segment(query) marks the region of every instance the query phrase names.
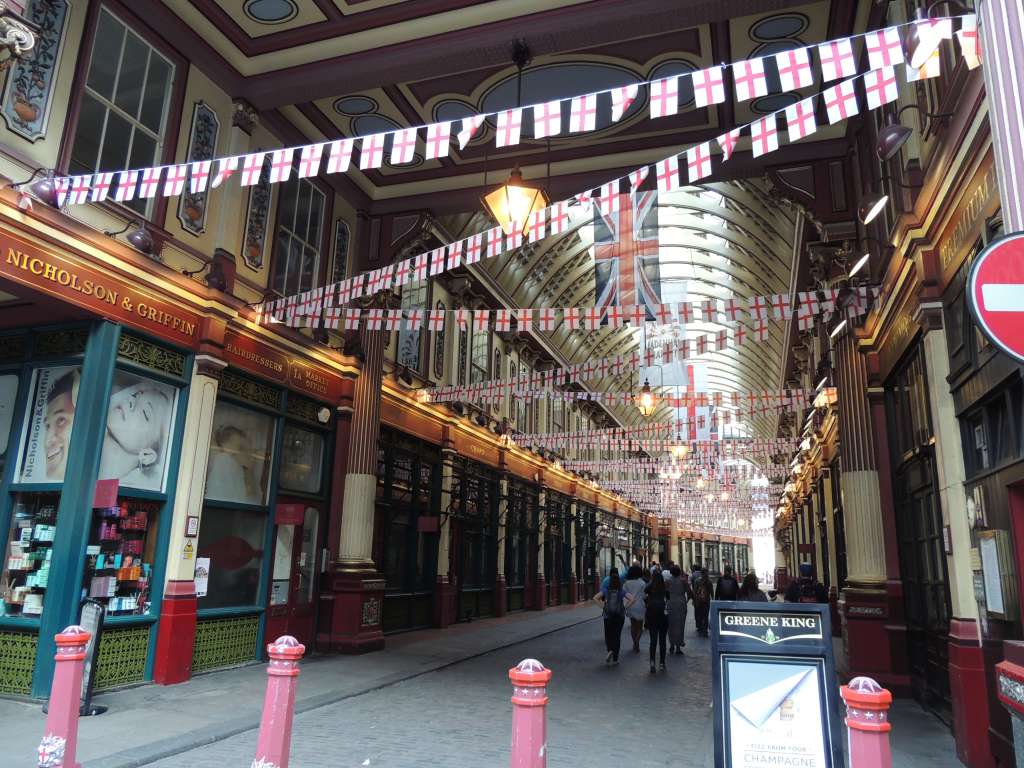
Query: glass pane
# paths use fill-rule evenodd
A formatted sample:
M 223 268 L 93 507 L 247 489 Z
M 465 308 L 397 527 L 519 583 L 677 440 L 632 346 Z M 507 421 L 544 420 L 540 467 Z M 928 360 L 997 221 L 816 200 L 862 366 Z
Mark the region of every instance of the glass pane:
M 125 32 L 123 25 L 105 10 L 100 13 L 87 82 L 87 86 L 108 100 L 112 100 L 118 62 Z
M 82 589 L 87 596 L 104 604 L 109 615 L 144 615 L 151 611 L 149 594 L 157 548 L 159 525 L 160 503 L 120 497 L 116 506 L 94 510 L 86 552 Z
M 165 59 L 152 52 L 146 87 L 139 121 L 158 134 L 161 130 L 163 121 L 164 107 L 170 90 L 171 66 Z
M 319 511 L 313 507 L 306 507 L 304 514 L 304 522 L 302 530 L 302 548 L 299 555 L 298 572 L 298 586 L 296 594 L 296 604 L 302 604 L 312 602 L 315 585 L 317 554 Z
M 117 370 L 108 407 L 107 425 L 102 448 L 99 478 L 104 479 L 118 479 L 120 487 L 128 487 L 158 492 L 163 491 L 170 452 L 177 388 Z
M 124 169 L 128 167 L 128 153 L 131 145 L 132 127 L 124 118 L 113 112 L 108 111 L 106 127 L 103 136 L 98 170 L 111 171 Z
M 278 605 L 287 604 L 291 574 L 295 529 L 295 525 L 277 525 L 277 531 L 270 601 L 270 605 Z
M 281 465 L 279 483 L 282 489 L 316 494 L 320 489 L 323 458 L 324 439 L 321 434 L 289 424 L 284 429 Z
M 79 117 L 75 132 L 75 137 L 70 162 L 70 173 L 91 173 L 96 169 L 103 129 L 105 109 L 96 99 L 86 93 L 82 98 Z M 122 160 L 127 156 L 125 144 L 120 150 L 124 153 Z
M 274 436 L 273 417 L 219 400 L 214 413 L 213 436 L 208 463 L 205 493 L 206 498 L 255 505 L 265 504 L 269 478 Z
M 281 294 L 286 293 L 285 288 L 285 277 L 287 273 L 289 252 L 288 248 L 290 236 L 282 230 L 278 230 L 275 247 L 275 253 L 272 264 L 272 269 L 271 288 Z
M 198 546 L 198 556 L 210 559 L 207 594 L 198 601 L 199 608 L 211 608 L 256 605 L 263 557 L 263 540 L 267 516 L 265 510 L 231 510 L 206 508 L 202 517 Z
M 157 144 L 155 140 L 143 131 L 137 128 L 134 131 L 130 157 L 129 161 L 130 167 L 137 168 L 151 166 L 157 163 L 156 152 L 157 154 Z M 108 131 L 108 136 L 106 140 L 109 141 L 109 128 Z
M 80 367 L 67 366 L 37 369 L 33 375 L 33 382 L 19 456 L 19 465 L 15 476 L 20 483 L 63 482 L 69 448 L 75 417 L 81 371 Z
M 302 253 L 300 286 L 297 290 L 307 290 L 312 288 L 315 280 L 317 259 L 317 251 L 311 247 L 305 246 Z
M 279 198 L 278 218 L 280 226 L 294 231 L 294 224 L 297 189 L 299 182 L 294 180 L 282 186 Z
M 293 229 L 294 233 L 304 240 L 307 239 L 310 210 L 310 202 L 312 190 L 312 185 L 307 182 L 300 182 L 298 185 L 298 191 L 295 216 L 295 223 Z
M 0 610 L 0 615 L 37 618 L 42 614 L 52 557 L 52 548 L 56 530 L 59 493 L 44 493 L 14 494 L 10 533 L 5 550 Z
M 312 190 L 311 206 L 308 230 L 306 240 L 308 244 L 318 249 L 320 245 L 324 203 L 324 195 L 311 184 L 308 184 Z
M 138 116 L 149 56 L 150 47 L 134 34 L 128 34 L 125 40 L 124 51 L 121 63 L 114 103 L 132 117 Z

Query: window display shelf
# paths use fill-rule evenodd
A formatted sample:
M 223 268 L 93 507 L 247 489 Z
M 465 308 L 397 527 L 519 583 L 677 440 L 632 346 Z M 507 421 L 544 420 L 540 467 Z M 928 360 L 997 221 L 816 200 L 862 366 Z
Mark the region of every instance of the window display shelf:
M 42 614 L 52 561 L 52 546 L 56 531 L 56 523 L 59 494 L 50 492 L 37 493 L 18 493 L 14 495 L 10 531 L 4 552 L 3 577 L 0 582 L 1 616 L 37 620 Z
M 160 506 L 158 502 L 120 497 L 117 506 L 93 509 L 93 518 L 89 542 L 86 548 L 86 559 L 82 587 L 82 597 L 98 600 L 106 605 L 108 617 L 147 615 L 151 607 L 149 598 L 156 544 L 157 521 Z

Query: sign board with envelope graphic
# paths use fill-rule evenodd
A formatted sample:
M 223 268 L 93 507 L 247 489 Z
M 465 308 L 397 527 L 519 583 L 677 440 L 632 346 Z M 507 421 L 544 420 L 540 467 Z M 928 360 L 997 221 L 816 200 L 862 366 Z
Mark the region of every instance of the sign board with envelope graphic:
M 713 602 L 711 615 L 716 749 L 716 768 L 751 768 L 768 765 L 798 765 L 807 768 L 843 768 L 838 714 L 839 682 L 834 673 L 828 605 Z

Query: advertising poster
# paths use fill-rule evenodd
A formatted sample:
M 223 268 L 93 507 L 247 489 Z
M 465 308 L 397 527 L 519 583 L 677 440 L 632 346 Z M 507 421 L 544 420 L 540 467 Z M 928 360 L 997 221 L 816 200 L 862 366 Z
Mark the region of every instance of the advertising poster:
M 197 557 L 196 562 L 194 581 L 196 594 L 197 598 L 205 597 L 208 591 L 208 587 L 211 557 Z
M 219 400 L 214 415 L 213 435 L 210 449 L 206 482 L 206 498 L 245 504 L 261 505 L 266 503 L 269 479 L 274 431 L 271 417 Z
M 117 479 L 120 486 L 161 492 L 164 488 L 170 450 L 177 391 L 175 387 L 145 378 L 117 371 L 114 377 L 100 462 L 100 479 Z
M 798 765 L 807 768 L 826 768 L 826 747 L 823 737 L 824 727 L 819 689 L 821 682 L 819 665 L 809 661 L 791 660 L 773 663 L 766 660 L 745 660 L 726 658 L 726 667 L 730 742 L 729 749 L 732 768 L 753 768 L 766 765 Z
M 16 475 L 18 483 L 61 483 L 64 479 L 70 442 L 75 416 L 80 380 L 80 367 L 69 367 L 38 368 L 33 374 L 33 386 L 26 415 L 27 424 L 23 434 L 23 440 Z

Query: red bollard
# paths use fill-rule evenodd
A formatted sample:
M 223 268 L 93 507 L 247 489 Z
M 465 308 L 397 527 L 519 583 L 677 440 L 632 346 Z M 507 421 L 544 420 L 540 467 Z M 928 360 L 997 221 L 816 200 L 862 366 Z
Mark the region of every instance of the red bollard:
M 510 768 L 546 768 L 546 706 L 548 702 L 546 686 L 553 674 L 538 661 L 533 659 L 526 659 L 508 672 L 513 685 L 513 714 Z
M 268 681 L 253 768 L 288 768 L 297 680 L 299 673 L 299 661 L 304 655 L 305 647 L 293 637 L 285 635 L 267 646 L 270 661 L 267 669 Z
M 92 634 L 74 624 L 55 636 L 56 648 L 54 676 L 48 706 L 45 734 L 38 748 L 38 768 L 81 768 L 76 759 L 80 699 L 86 646 Z
M 851 768 L 892 768 L 893 763 L 889 735 L 891 725 L 886 716 L 892 701 L 892 694 L 869 677 L 857 677 L 846 686 L 841 686 L 841 695 L 847 707 L 848 715 L 845 721 L 848 728 L 848 743 Z

